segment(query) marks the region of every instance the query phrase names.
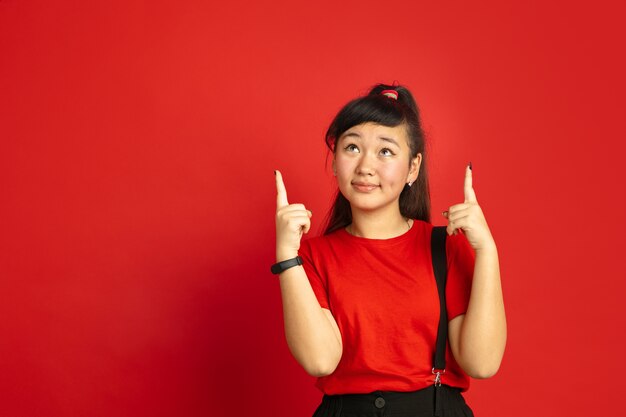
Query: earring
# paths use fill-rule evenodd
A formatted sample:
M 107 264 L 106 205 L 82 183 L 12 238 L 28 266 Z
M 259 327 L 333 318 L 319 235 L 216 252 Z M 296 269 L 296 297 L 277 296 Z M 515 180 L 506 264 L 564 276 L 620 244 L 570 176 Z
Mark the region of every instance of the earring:
M 409 182 L 407 183 L 408 187 L 411 187 L 412 183 L 413 182 Z

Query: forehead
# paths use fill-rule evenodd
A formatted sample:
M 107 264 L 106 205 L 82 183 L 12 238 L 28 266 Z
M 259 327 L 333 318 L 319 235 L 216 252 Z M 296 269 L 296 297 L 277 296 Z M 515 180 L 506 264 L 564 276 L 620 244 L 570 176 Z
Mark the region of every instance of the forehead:
M 345 137 L 368 139 L 380 139 L 388 142 L 395 143 L 401 147 L 408 146 L 408 140 L 404 123 L 395 127 L 390 127 L 371 122 L 367 122 L 352 127 L 344 132 L 341 136 L 340 140 Z

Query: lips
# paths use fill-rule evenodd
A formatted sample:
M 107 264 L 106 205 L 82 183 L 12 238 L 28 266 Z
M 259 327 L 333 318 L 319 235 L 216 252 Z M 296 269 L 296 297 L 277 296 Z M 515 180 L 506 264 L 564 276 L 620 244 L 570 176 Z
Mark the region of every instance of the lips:
M 379 186 L 378 185 L 370 183 L 360 182 L 353 182 L 352 184 L 354 188 L 360 191 L 367 192 L 371 191 L 377 188 Z

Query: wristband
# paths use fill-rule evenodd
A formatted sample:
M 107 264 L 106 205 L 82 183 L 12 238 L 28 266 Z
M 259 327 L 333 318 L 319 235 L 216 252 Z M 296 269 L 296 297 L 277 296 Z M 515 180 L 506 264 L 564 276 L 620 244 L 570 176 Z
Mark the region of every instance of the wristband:
M 271 266 L 271 272 L 274 274 L 279 274 L 290 268 L 295 266 L 302 265 L 302 258 L 299 256 L 295 256 L 297 257 L 293 258 L 283 261 L 277 263 Z

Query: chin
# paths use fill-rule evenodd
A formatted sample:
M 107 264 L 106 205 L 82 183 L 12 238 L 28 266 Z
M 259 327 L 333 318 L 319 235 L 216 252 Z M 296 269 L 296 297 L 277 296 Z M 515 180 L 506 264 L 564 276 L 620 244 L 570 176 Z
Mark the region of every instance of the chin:
M 367 201 L 363 201 L 357 198 L 350 198 L 348 200 L 352 209 L 357 209 L 363 211 L 374 211 L 387 208 L 390 203 L 386 203 Z

